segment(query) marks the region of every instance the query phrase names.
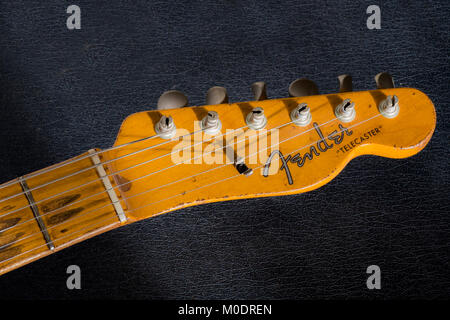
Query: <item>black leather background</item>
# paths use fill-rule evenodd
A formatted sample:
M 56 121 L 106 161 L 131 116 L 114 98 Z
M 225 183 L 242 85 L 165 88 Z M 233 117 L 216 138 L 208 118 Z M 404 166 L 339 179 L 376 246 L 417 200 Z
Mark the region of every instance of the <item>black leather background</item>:
M 5 181 L 79 154 L 93 147 L 105 148 L 112 145 L 122 120 L 131 113 L 154 108 L 160 94 L 167 89 L 180 89 L 188 94 L 191 105 L 202 105 L 209 86 L 222 85 L 228 88 L 231 102 L 251 100 L 250 83 L 266 80 L 270 97 L 286 97 L 288 84 L 298 77 L 307 77 L 316 81 L 322 94 L 337 91 L 337 74 L 352 73 L 355 91 L 375 88 L 374 75 L 382 71 L 392 72 L 399 87 L 415 87 L 427 93 L 435 104 L 437 115 L 437 129 L 429 145 L 413 158 L 397 160 L 369 156 L 356 159 L 332 182 L 316 191 L 301 195 L 237 201 L 194 207 L 130 225 L 87 241 L 0 277 L 0 298 L 53 299 L 98 298 L 177 299 L 242 299 L 448 298 L 450 294 L 449 133 L 449 24 L 450 6 L 448 1 L 235 1 L 120 1 L 116 0 L 76 1 L 82 12 L 82 30 L 69 31 L 66 27 L 66 7 L 74 2 L 50 0 L 42 1 L 3 1 L 0 5 L 0 180 Z M 366 288 L 366 267 L 373 264 L 379 265 L 382 272 L 382 290 L 372 292 Z M 80 265 L 82 272 L 82 290 L 66 290 L 66 267 L 71 264 Z M 367 30 L 365 9 L 372 4 L 381 5 L 382 30 Z

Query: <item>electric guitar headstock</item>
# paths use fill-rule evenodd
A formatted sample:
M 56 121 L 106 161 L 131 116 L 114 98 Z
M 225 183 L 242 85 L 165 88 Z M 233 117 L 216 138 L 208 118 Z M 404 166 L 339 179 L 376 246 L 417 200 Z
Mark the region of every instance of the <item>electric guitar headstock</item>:
M 420 151 L 430 139 L 435 127 L 436 118 L 433 104 L 425 94 L 416 89 L 396 88 L 390 75 L 382 72 L 376 76 L 377 90 L 353 92 L 351 77 L 347 75 L 339 76 L 340 93 L 319 95 L 317 87 L 311 80 L 297 79 L 289 87 L 289 98 L 267 100 L 266 85 L 262 81 L 251 85 L 256 101 L 229 103 L 226 88 L 214 87 L 208 91 L 205 107 L 186 107 L 187 99 L 181 92 L 172 90 L 162 95 L 158 103 L 158 110 L 137 113 L 128 117 L 122 125 L 115 146 L 131 144 L 106 153 L 109 159 L 122 158 L 109 164 L 111 172 L 118 172 L 114 177 L 130 219 L 140 219 L 188 206 L 210 202 L 255 197 L 283 195 L 307 192 L 323 185 L 335 177 L 349 161 L 359 155 L 370 154 L 393 158 L 408 157 Z M 153 135 L 160 135 L 155 139 L 133 142 Z
M 290 98 L 267 99 L 265 82 L 257 82 L 252 87 L 256 100 L 248 102 L 229 103 L 226 89 L 219 87 L 210 88 L 207 95 L 207 105 L 199 107 L 187 107 L 187 98 L 179 91 L 168 91 L 158 101 L 158 110 L 142 112 L 131 115 L 123 122 L 114 146 L 105 150 L 93 149 L 82 155 L 0 185 L 0 274 L 4 273 L 81 241 L 128 223 L 188 206 L 218 201 L 256 197 L 283 195 L 306 192 L 318 188 L 335 177 L 351 159 L 359 155 L 370 154 L 394 158 L 401 158 L 413 155 L 425 147 L 433 133 L 436 121 L 434 106 L 428 97 L 417 89 L 394 88 L 392 79 L 386 72 L 376 75 L 377 90 L 352 92 L 351 77 L 340 75 L 340 93 L 319 95 L 316 85 L 310 80 L 300 79 L 293 82 L 289 88 Z

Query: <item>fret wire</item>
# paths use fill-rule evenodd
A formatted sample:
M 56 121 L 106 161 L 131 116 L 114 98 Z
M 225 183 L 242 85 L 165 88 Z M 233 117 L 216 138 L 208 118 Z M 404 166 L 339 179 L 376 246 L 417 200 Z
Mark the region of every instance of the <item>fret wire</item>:
M 175 197 L 201 189 L 236 177 L 241 176 L 240 174 L 220 180 L 219 180 L 207 185 L 201 186 L 197 188 L 186 191 L 167 198 L 162 199 L 152 203 L 144 205 L 127 212 L 129 213 L 157 203 L 171 199 Z M 148 190 L 142 192 L 126 198 L 122 199 L 124 201 L 154 190 L 191 178 L 191 177 L 184 178 L 156 188 Z M 48 229 L 50 229 L 68 222 L 70 220 L 84 216 L 91 212 L 97 211 L 112 204 L 108 204 L 99 208 L 94 209 L 85 213 L 82 215 L 67 220 L 61 223 L 55 225 Z M 378 117 L 381 114 L 378 114 L 370 118 L 348 127 L 347 129 L 349 129 Z M 321 140 L 319 140 L 304 146 L 289 153 L 288 155 L 296 152 L 313 145 Z M 224 165 L 201 172 L 199 174 L 193 175 L 195 176 L 224 167 L 231 164 L 226 164 Z M 7 244 L 8 246 L 15 243 L 22 241 L 27 238 L 33 235 L 32 234 L 26 237 Z M 279 145 L 299 135 L 295 135 L 288 138 L 284 140 L 276 145 Z M 268 147 L 264 149 L 249 155 L 243 159 L 259 153 L 270 148 Z M 336 118 L 334 118 L 320 125 L 320 127 L 337 119 Z M 264 165 L 254 168 L 254 170 L 264 167 Z M 345 131 L 345 129 L 337 132 L 341 133 Z M 39 234 L 39 232 L 35 232 L 34 234 Z M 54 240 L 56 241 L 61 238 L 59 238 Z M 0 261 L 1 264 L 4 261 Z M 306 133 L 306 131 L 302 133 Z

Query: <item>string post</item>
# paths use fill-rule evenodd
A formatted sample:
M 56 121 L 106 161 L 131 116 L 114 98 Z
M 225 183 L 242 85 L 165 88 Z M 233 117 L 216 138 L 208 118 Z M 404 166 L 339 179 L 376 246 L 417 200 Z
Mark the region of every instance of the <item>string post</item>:
M 173 120 L 171 116 L 167 117 L 163 115 L 160 120 L 156 123 L 155 128 L 156 133 L 163 139 L 170 139 L 174 137 L 176 133 L 176 127 Z
M 266 126 L 267 122 L 267 118 L 264 114 L 264 110 L 260 107 L 256 107 L 247 115 L 246 122 L 248 126 L 248 127 L 254 130 L 258 130 L 262 129 Z
M 384 117 L 389 118 L 395 118 L 399 113 L 399 101 L 398 96 L 394 95 L 392 96 L 388 96 L 385 100 L 381 101 L 378 107 L 379 111 Z
M 201 123 L 201 127 L 203 131 L 207 134 L 212 135 L 219 133 L 222 127 L 222 124 L 219 118 L 219 116 L 217 112 L 213 111 L 209 111 L 207 115 L 202 119 Z
M 290 116 L 293 123 L 299 126 L 304 126 L 308 125 L 311 121 L 312 120 L 312 116 L 309 108 L 306 103 L 301 103 L 291 112 Z
M 349 122 L 353 121 L 356 115 L 355 107 L 355 103 L 353 102 L 349 99 L 345 99 L 336 107 L 335 112 L 336 117 L 342 122 L 346 123 Z

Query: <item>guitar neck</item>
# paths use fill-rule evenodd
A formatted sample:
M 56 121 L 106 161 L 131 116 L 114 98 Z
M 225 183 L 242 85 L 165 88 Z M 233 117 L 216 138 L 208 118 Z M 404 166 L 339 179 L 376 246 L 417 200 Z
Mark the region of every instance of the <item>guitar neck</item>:
M 6 183 L 0 186 L 0 275 L 13 269 L 101 233 L 120 226 L 124 219 L 120 195 L 115 193 L 114 182 L 108 175 L 108 167 L 99 163 L 104 161 L 103 155 L 91 149 L 91 151 L 62 163 L 16 179 Z

